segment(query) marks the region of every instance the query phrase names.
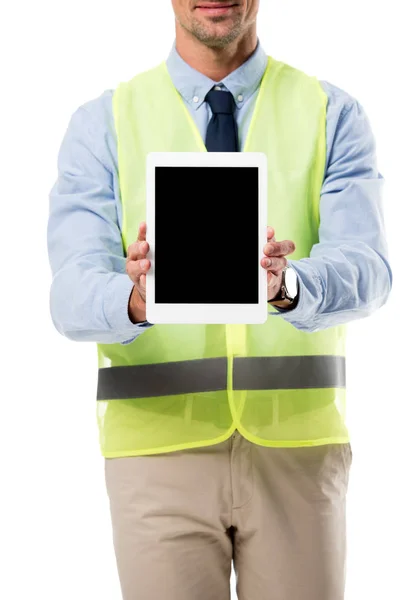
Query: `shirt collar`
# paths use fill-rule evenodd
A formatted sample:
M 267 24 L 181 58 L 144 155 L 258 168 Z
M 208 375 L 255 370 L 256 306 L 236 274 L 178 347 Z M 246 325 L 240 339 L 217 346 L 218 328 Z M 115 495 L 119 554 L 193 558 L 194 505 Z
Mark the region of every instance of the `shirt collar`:
M 188 103 L 196 110 L 201 106 L 208 91 L 218 84 L 223 84 L 233 95 L 237 108 L 240 109 L 246 101 L 255 91 L 259 85 L 267 65 L 267 57 L 258 39 L 256 49 L 250 57 L 239 67 L 219 82 L 213 80 L 190 66 L 178 53 L 176 47 L 176 41 L 175 39 L 166 62 L 168 71 L 177 90 Z

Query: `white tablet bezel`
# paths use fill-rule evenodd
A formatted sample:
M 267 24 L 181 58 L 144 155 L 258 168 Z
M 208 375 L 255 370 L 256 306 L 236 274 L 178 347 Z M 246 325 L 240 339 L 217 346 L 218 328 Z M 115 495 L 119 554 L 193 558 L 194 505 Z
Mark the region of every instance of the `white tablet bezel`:
M 221 153 L 195 152 L 152 152 L 147 155 L 146 213 L 147 229 L 147 239 L 150 249 L 148 257 L 151 262 L 151 266 L 146 278 L 146 318 L 148 322 L 156 324 L 260 324 L 266 322 L 268 315 L 267 292 L 267 278 L 265 269 L 261 266 L 260 262 L 263 255 L 263 248 L 267 240 L 267 159 L 265 154 L 248 152 L 238 153 L 225 152 Z M 257 167 L 259 174 L 259 230 L 258 234 L 259 256 L 258 267 L 259 271 L 259 296 L 257 304 L 193 304 L 189 303 L 173 304 L 165 304 L 155 303 L 155 261 L 154 257 L 155 249 L 155 170 L 157 166 L 226 167 Z M 179 285 L 179 271 L 174 269 L 174 280 L 171 285 Z M 179 236 L 170 239 L 172 244 L 179 244 Z M 238 202 L 242 204 L 244 211 L 246 198 L 238 198 Z M 227 248 L 226 258 L 232 257 L 232 250 Z M 179 252 L 173 258 L 174 262 L 179 262 Z M 244 274 L 238 274 L 238 282 L 231 285 L 237 285 Z M 205 286 L 207 281 L 205 268 L 203 280 Z M 238 251 L 243 251 L 243 241 L 242 239 Z M 206 245 L 211 240 L 205 240 Z

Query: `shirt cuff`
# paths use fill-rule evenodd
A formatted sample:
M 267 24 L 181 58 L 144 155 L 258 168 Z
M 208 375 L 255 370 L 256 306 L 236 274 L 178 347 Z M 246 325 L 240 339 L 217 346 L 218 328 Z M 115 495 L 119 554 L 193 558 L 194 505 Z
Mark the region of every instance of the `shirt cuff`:
M 153 324 L 146 322 L 134 324 L 130 319 L 128 312 L 129 299 L 134 285 L 128 274 L 114 273 L 106 288 L 104 296 L 103 307 L 104 315 L 110 329 L 116 333 L 123 340 L 119 343 L 126 344 L 131 342 Z

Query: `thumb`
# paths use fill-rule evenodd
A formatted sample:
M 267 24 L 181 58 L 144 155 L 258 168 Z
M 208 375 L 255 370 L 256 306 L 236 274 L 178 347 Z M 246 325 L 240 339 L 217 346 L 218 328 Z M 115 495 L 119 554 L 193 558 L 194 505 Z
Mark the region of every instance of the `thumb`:
M 141 274 L 139 278 L 138 285 L 138 291 L 141 297 L 145 302 L 146 298 L 146 274 Z

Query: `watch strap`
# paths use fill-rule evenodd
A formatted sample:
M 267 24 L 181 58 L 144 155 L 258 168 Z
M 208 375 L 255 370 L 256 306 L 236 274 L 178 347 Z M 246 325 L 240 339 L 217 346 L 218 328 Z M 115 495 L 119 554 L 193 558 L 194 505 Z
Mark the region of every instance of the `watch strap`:
M 293 298 L 288 295 L 288 291 L 286 285 L 286 271 L 291 267 L 288 265 L 282 270 L 282 280 L 280 288 L 276 296 L 272 299 L 267 301 L 270 303 L 279 308 L 284 308 L 289 307 L 296 303 L 298 298 L 298 290 L 297 288 L 297 295 Z

